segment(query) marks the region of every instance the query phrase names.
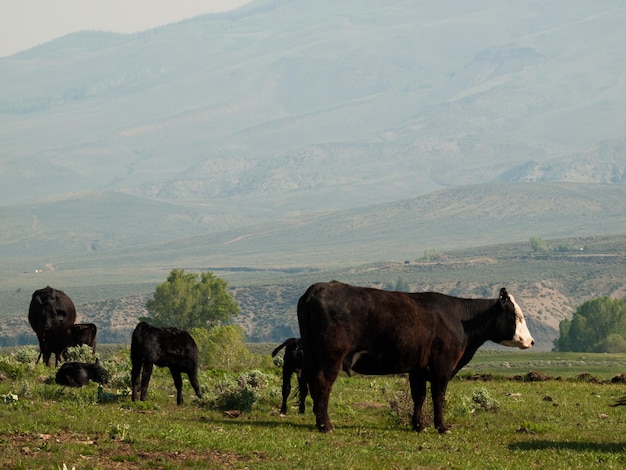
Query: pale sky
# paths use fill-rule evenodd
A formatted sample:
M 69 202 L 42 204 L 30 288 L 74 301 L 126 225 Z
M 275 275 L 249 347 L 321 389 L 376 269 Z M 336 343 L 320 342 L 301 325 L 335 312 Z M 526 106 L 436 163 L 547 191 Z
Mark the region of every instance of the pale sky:
M 76 31 L 88 30 L 109 31 L 121 33 L 131 33 L 145 30 L 202 14 L 219 12 L 236 9 L 252 0 L 0 0 L 0 57 L 4 57 Z

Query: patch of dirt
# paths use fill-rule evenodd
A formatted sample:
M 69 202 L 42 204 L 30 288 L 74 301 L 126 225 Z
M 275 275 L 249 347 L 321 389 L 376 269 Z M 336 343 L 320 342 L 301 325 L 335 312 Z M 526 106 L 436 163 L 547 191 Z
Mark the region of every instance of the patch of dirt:
M 179 451 L 147 451 L 138 449 L 131 443 L 120 441 L 111 441 L 108 437 L 104 438 L 76 433 L 67 433 L 57 435 L 43 434 L 27 434 L 5 435 L 0 437 L 4 451 L 0 459 L 0 468 L 8 468 L 16 465 L 16 453 L 20 456 L 23 463 L 29 466 L 35 463 L 29 459 L 39 458 L 58 459 L 58 453 L 53 453 L 49 449 L 49 445 L 68 444 L 76 444 L 97 447 L 97 451 L 90 450 L 87 456 L 80 453 L 78 461 L 72 462 L 68 461 L 58 463 L 61 465 L 66 464 L 68 468 L 95 467 L 105 469 L 131 469 L 173 467 L 185 467 L 185 462 L 197 462 L 202 461 L 205 468 L 218 468 L 241 467 L 243 462 L 247 465 L 265 460 L 269 457 L 260 451 L 244 456 L 231 452 L 220 452 L 211 450 L 201 451 L 190 449 Z M 106 439 L 107 445 L 100 446 L 98 441 Z

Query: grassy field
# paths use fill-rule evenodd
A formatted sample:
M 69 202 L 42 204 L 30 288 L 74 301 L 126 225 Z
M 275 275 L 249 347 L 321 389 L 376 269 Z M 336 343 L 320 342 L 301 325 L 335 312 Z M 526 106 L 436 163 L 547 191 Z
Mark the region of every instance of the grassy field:
M 96 384 L 79 389 L 64 388 L 49 382 L 55 371 L 18 361 L 23 349 L 0 355 L 0 467 L 13 469 L 132 468 L 373 468 L 623 468 L 626 464 L 626 408 L 608 406 L 626 393 L 626 385 L 607 380 L 626 371 L 626 356 L 483 351 L 449 385 L 446 403 L 446 419 L 453 427 L 450 435 L 439 435 L 432 427 L 420 434 L 411 431 L 409 423 L 410 400 L 405 377 L 339 377 L 332 391 L 329 411 L 336 430 L 327 436 L 316 431 L 309 398 L 305 415 L 298 415 L 294 399 L 287 417 L 279 417 L 280 391 L 280 369 L 274 366 L 257 373 L 253 388 L 250 374 L 201 370 L 202 400 L 195 399 L 188 383 L 184 383 L 185 405 L 176 407 L 172 381 L 167 370 L 156 369 L 146 403 L 132 403 L 121 387 L 108 386 L 100 395 Z M 221 400 L 229 382 L 242 385 L 242 376 L 255 399 L 249 411 L 237 412 Z M 127 378 L 127 351 L 121 350 L 104 359 L 105 366 L 119 375 L 113 382 L 122 385 Z M 555 377 L 539 383 L 512 378 L 516 375 L 527 376 L 531 370 Z M 474 374 L 491 375 L 491 380 L 473 380 Z M 432 409 L 427 399 L 426 413 L 432 423 Z

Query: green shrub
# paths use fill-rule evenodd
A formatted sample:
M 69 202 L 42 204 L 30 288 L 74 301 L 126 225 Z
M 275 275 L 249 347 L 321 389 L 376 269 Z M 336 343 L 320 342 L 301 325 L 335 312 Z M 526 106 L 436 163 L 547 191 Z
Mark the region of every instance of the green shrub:
M 83 345 L 67 348 L 67 361 L 78 362 L 84 362 L 91 363 L 95 362 L 96 358 L 91 347 L 83 344 Z
M 388 402 L 390 406 L 390 416 L 399 424 L 407 426 L 411 424 L 414 406 L 412 398 L 408 386 L 401 390 L 392 392 Z
M 110 359 L 101 362 L 101 366 L 105 369 L 108 375 L 108 386 L 112 388 L 124 389 L 132 387 L 131 380 L 131 364 L 129 358 L 117 357 L 111 357 Z
M 483 387 L 473 391 L 472 396 L 472 401 L 480 406 L 483 410 L 492 412 L 496 412 L 499 408 L 499 404 L 497 400 L 493 398 L 487 389 Z
M 4 376 L 6 378 L 14 380 L 17 379 L 22 378 L 25 374 L 27 368 L 25 365 L 18 362 L 10 356 L 0 356 L 0 378 Z
M 244 372 L 236 377 L 226 374 L 219 380 L 215 384 L 213 389 L 204 394 L 209 397 L 204 400 L 204 405 L 214 409 L 225 410 L 236 410 L 244 412 L 250 412 L 259 395 L 260 390 L 265 389 L 270 381 L 270 377 L 257 370 Z
M 14 356 L 16 361 L 23 364 L 34 364 L 37 360 L 40 352 L 38 347 L 30 346 L 25 347 L 21 347 L 16 351 Z

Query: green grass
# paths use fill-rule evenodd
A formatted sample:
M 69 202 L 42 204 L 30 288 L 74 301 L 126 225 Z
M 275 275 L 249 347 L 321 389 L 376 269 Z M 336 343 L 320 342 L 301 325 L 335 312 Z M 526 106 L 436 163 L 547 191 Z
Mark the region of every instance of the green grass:
M 211 406 L 209 397 L 224 374 L 217 371 L 200 371 L 205 400 L 196 400 L 188 383 L 184 387 L 185 405 L 176 407 L 172 382 L 167 370 L 155 369 L 146 403 L 134 403 L 127 398 L 107 403 L 97 403 L 97 385 L 72 390 L 46 382 L 55 372 L 40 365 L 20 364 L 22 375 L 14 379 L 4 376 L 0 381 L 0 395 L 17 394 L 17 402 L 0 404 L 0 468 L 40 468 L 44 469 L 81 468 L 375 468 L 543 468 L 623 468 L 626 464 L 626 408 L 608 406 L 626 393 L 625 385 L 575 380 L 576 375 L 588 371 L 606 355 L 587 355 L 584 364 L 571 355 L 557 360 L 572 360 L 572 365 L 561 370 L 554 366 L 557 354 L 482 352 L 449 385 L 446 403 L 446 421 L 453 426 L 450 435 L 439 435 L 432 427 L 432 407 L 428 398 L 425 410 L 431 426 L 422 434 L 411 431 L 408 416 L 410 404 L 406 379 L 400 376 L 386 377 L 340 376 L 331 393 L 329 412 L 336 431 L 327 435 L 316 432 L 309 398 L 305 415 L 298 415 L 294 398 L 287 417 L 279 417 L 280 369 L 263 371 L 268 382 L 259 390 L 252 410 L 234 418 Z M 625 356 L 609 355 L 594 373 L 607 379 L 626 371 Z M 527 373 L 529 364 L 535 370 L 556 371 L 562 379 L 543 382 L 525 382 L 509 378 L 518 371 Z M 466 375 L 478 371 L 493 374 L 496 379 L 483 382 L 465 380 Z M 497 405 L 489 410 L 472 399 L 479 394 Z M 504 369 L 498 363 L 509 362 Z
M 509 376 L 525 374 L 532 370 L 541 372 L 553 378 L 572 378 L 582 373 L 587 373 L 602 380 L 606 380 L 626 371 L 626 354 L 589 353 L 573 352 L 543 352 L 523 351 L 499 350 L 480 350 L 473 359 L 464 369 L 461 373 L 489 373 L 501 376 Z

